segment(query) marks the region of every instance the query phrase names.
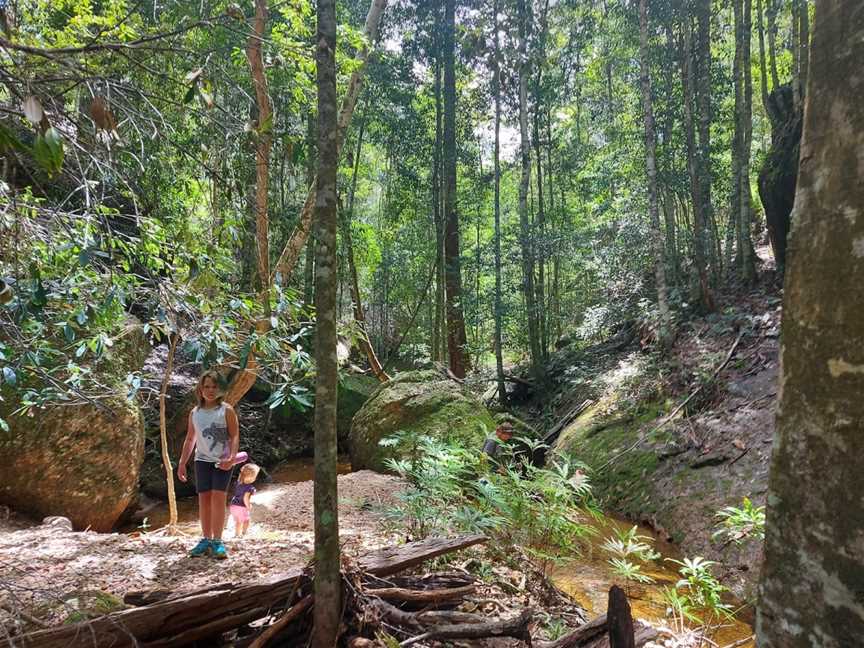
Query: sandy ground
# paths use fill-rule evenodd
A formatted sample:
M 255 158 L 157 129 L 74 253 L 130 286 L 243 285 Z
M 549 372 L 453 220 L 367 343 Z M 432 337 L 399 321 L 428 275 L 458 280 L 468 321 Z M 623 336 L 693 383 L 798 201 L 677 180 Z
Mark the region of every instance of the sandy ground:
M 68 614 L 70 608 L 82 603 L 91 608 L 93 592 L 103 592 L 120 598 L 130 590 L 161 588 L 188 591 L 219 582 L 253 581 L 265 575 L 272 575 L 308 563 L 313 551 L 313 482 L 306 482 L 265 485 L 254 495 L 251 526 L 245 538 L 234 538 L 233 523 L 229 521 L 225 536 L 231 558 L 221 561 L 205 558 L 194 559 L 187 556 L 187 551 L 198 539 L 200 532 L 196 522 L 189 521 L 179 524 L 183 535 L 171 537 L 160 531 L 105 534 L 69 531 L 61 526 L 34 525 L 18 518 L 0 515 L 0 606 L 26 610 L 41 618 L 53 621 Z M 398 478 L 366 471 L 339 476 L 340 506 L 340 531 L 346 553 L 357 554 L 390 544 L 394 540 L 380 525 L 380 507 L 392 501 L 403 484 Z M 195 520 L 194 501 L 181 507 L 181 519 Z

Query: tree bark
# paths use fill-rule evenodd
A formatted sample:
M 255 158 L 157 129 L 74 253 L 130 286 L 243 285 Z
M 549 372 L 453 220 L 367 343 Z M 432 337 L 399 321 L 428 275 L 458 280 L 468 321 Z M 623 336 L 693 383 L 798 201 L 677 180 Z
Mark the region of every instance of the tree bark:
M 860 70 L 864 54 L 864 6 L 856 0 L 823 0 L 816 5 L 799 172 L 784 289 L 781 393 L 769 483 L 765 552 L 757 614 L 757 640 L 762 648 L 844 647 L 858 644 L 864 630 L 864 609 L 862 605 L 864 516 L 860 485 L 864 467 L 864 398 L 864 347 L 852 332 L 864 328 L 864 259 L 864 186 L 859 175 L 864 163 L 864 79 Z
M 463 313 L 459 221 L 457 208 L 456 116 L 455 55 L 455 0 L 445 0 L 445 16 L 443 30 L 444 84 L 443 147 L 444 213 L 445 237 L 444 245 L 447 323 L 447 344 L 450 370 L 459 378 L 464 378 L 468 367 L 465 348 L 467 341 Z
M 337 222 L 336 187 L 339 152 L 339 134 L 337 118 L 336 71 L 335 63 L 336 41 L 336 21 L 335 0 L 317 0 L 317 40 L 316 57 L 318 100 L 318 165 L 315 208 L 316 250 L 315 296 L 316 316 L 316 384 L 314 426 L 314 516 L 316 572 L 314 582 L 315 605 L 312 644 L 315 648 L 332 648 L 338 636 L 341 613 L 341 588 L 337 480 L 337 374 L 336 289 L 338 281 L 336 244 Z
M 802 102 L 805 95 L 808 82 L 809 68 L 809 9 L 807 0 L 793 0 L 799 2 L 799 37 L 798 41 L 799 49 L 799 75 L 800 89 L 802 96 Z
M 531 164 L 531 154 L 527 118 L 527 80 L 530 74 L 530 65 L 527 52 L 528 24 L 526 0 L 517 0 L 519 40 L 519 111 L 521 166 L 522 173 L 519 189 L 519 209 L 523 278 L 522 285 L 527 314 L 528 333 L 531 362 L 531 373 L 538 385 L 543 380 L 542 357 L 537 320 L 537 310 L 535 298 L 534 271 L 535 262 L 533 233 L 529 219 L 527 200 L 530 182 Z
M 768 42 L 769 68 L 772 82 L 771 86 L 773 90 L 780 86 L 779 77 L 776 64 L 776 46 L 777 24 L 778 0 L 767 0 L 766 14 L 768 34 Z
M 648 21 L 646 0 L 640 0 L 639 11 L 640 37 L 640 79 L 643 105 L 646 164 L 648 191 L 649 224 L 654 258 L 658 313 L 658 342 L 661 349 L 668 350 L 672 342 L 671 314 L 669 308 L 665 272 L 665 252 L 659 217 L 657 192 L 656 153 L 656 141 L 649 69 L 648 46 Z
M 337 123 L 338 127 L 335 135 L 337 156 L 344 142 L 345 132 L 350 122 L 362 85 L 362 81 L 371 50 L 377 40 L 378 28 L 381 16 L 386 6 L 387 0 L 372 0 L 366 19 L 364 31 L 365 44 L 357 54 L 360 64 L 352 73 L 339 113 Z M 316 199 L 316 182 L 311 185 L 297 224 L 275 264 L 275 270 L 284 282 L 294 269 L 312 228 L 312 222 Z
M 256 196 L 255 200 L 256 246 L 259 289 L 259 297 L 264 317 L 270 318 L 270 293 L 268 200 L 270 157 L 274 119 L 271 106 L 261 50 L 268 12 L 267 7 L 267 0 L 255 0 L 255 14 L 253 24 L 253 32 L 249 37 L 246 52 L 254 84 L 256 101 L 258 112 L 258 123 L 256 147 Z
M 308 187 L 314 184 L 317 163 L 315 153 L 317 145 L 317 128 L 315 123 L 316 119 L 311 109 L 307 115 L 307 145 L 308 149 L 306 171 L 306 181 Z M 314 304 L 314 244 L 311 240 L 306 246 L 306 255 L 304 273 L 304 304 L 310 307 Z

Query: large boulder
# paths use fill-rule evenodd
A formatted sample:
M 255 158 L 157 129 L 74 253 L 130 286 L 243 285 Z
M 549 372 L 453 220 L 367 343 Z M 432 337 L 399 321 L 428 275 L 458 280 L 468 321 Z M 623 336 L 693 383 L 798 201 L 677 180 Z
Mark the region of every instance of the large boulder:
M 438 369 L 404 372 L 377 388 L 353 419 L 350 437 L 351 467 L 355 470 L 370 469 L 383 472 L 386 468 L 385 462 L 388 458 L 398 456 L 398 450 L 392 446 L 384 447 L 379 444 L 382 439 L 400 431 L 409 432 L 445 440 L 457 440 L 469 446 L 481 447 L 485 438 L 494 430 L 496 424 L 489 412 L 479 401 L 462 389 L 459 384 L 443 375 Z
M 110 531 L 123 513 L 137 496 L 139 469 L 143 458 L 144 440 L 143 418 L 137 403 L 126 398 L 126 388 L 122 380 L 126 373 L 140 368 L 147 345 L 140 323 L 132 321 L 97 367 L 102 382 L 112 391 L 106 397 L 95 401 L 33 409 L 25 415 L 11 415 L 19 402 L 14 394 L 6 393 L 0 405 L 0 416 L 8 422 L 8 431 L 0 430 L 0 454 L 4 459 L 4 470 L 0 472 L 0 501 L 17 510 L 39 516 L 65 516 L 78 529 Z

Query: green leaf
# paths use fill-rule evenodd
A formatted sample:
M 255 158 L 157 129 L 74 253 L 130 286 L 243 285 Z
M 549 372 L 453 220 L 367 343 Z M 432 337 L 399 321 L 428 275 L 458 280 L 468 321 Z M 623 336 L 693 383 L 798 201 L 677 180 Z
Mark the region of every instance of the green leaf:
M 62 167 L 64 156 L 64 151 L 62 139 L 58 131 L 52 127 L 47 129 L 44 134 L 38 135 L 35 141 L 33 149 L 33 156 L 36 161 L 46 172 L 51 177 L 60 171 Z
M 4 431 L 5 432 L 9 432 L 10 430 L 8 423 L 2 418 L 0 418 L 0 430 Z
M 190 87 L 185 94 L 183 98 L 183 103 L 186 104 L 190 103 L 194 98 L 196 94 L 197 90 L 197 84 Z

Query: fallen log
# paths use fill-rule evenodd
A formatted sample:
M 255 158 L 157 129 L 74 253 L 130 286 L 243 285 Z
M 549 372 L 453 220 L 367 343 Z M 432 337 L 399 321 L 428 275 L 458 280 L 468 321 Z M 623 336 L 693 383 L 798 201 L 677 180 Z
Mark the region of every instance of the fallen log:
M 184 645 L 177 638 L 190 636 L 200 627 L 218 628 L 212 634 L 248 623 L 254 610 L 259 618 L 278 605 L 290 604 L 295 593 L 300 592 L 311 583 L 311 573 L 298 568 L 261 582 L 242 586 L 232 583 L 210 586 L 204 590 L 165 597 L 157 603 L 122 611 L 80 623 L 37 631 L 16 637 L 13 644 L 9 638 L 0 640 L 0 648 L 123 648 L 142 645 L 168 645 L 156 642 L 172 638 L 172 646 Z M 360 570 L 382 578 L 416 566 L 429 559 L 487 541 L 485 536 L 473 535 L 454 538 L 436 538 L 382 550 L 361 558 L 356 562 Z M 140 600 L 145 596 L 139 592 L 132 595 Z M 229 618 L 235 625 L 227 625 Z
M 401 642 L 399 646 L 406 647 L 421 641 L 447 639 L 476 639 L 492 637 L 511 637 L 531 642 L 528 626 L 534 615 L 533 609 L 527 608 L 514 618 L 496 622 L 471 624 L 460 624 L 438 627 L 424 633 Z
M 610 648 L 635 648 L 635 636 L 631 611 L 625 592 L 618 586 L 614 585 L 609 590 L 608 599 L 607 618 L 608 632 Z
M 422 630 L 429 626 L 445 624 L 466 624 L 483 623 L 486 619 L 479 615 L 464 612 L 452 611 L 438 611 L 406 612 L 380 599 L 369 599 L 365 605 L 368 610 L 377 614 L 378 618 L 384 620 L 389 624 L 409 629 Z
M 312 605 L 314 598 L 311 594 L 307 596 L 294 605 L 281 616 L 275 623 L 270 626 L 257 638 L 252 643 L 249 648 L 264 648 L 269 641 L 282 631 Z
M 554 641 L 539 641 L 534 643 L 536 648 L 578 648 L 585 645 L 591 641 L 606 634 L 607 630 L 607 615 L 603 614 Z
M 578 405 L 567 412 L 543 437 L 543 442 L 548 445 L 552 445 L 565 427 L 572 421 L 580 415 L 595 402 L 590 399 L 586 399 Z
M 416 603 L 424 605 L 432 605 L 461 600 L 466 595 L 472 593 L 476 590 L 475 584 L 461 587 L 441 589 L 419 590 L 406 589 L 398 587 L 371 589 L 367 589 L 365 593 L 369 595 L 378 597 L 387 601 L 403 603 Z

